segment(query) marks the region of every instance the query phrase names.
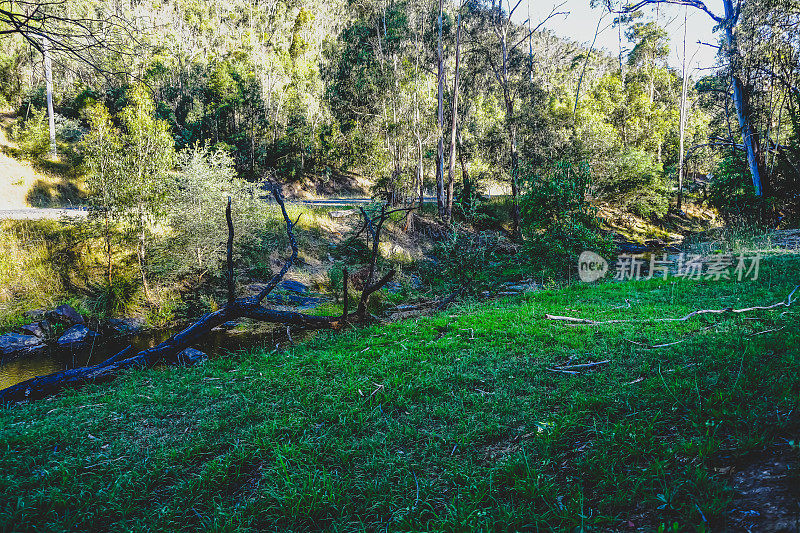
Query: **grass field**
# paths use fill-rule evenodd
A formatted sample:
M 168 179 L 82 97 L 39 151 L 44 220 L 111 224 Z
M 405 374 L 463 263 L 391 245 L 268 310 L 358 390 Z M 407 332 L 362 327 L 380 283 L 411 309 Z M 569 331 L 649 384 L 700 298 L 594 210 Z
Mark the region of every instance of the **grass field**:
M 435 316 L 333 335 L 323 334 L 285 350 L 259 349 L 211 360 L 198 367 L 134 371 L 112 383 L 68 392 L 54 399 L 0 409 L 0 522 L 3 530 L 206 531 L 300 530 L 601 531 L 766 530 L 768 517 L 748 518 L 747 512 L 765 503 L 743 491 L 742 473 L 770 457 L 785 467 L 780 484 L 771 484 L 761 498 L 796 503 L 800 392 L 800 324 L 796 307 L 739 314 L 701 315 L 682 322 L 654 322 L 655 318 L 680 317 L 696 309 L 766 305 L 784 300 L 800 279 L 800 258 L 786 255 L 764 262 L 757 282 L 662 280 L 570 286 L 506 300 L 464 305 Z M 631 319 L 635 322 L 574 326 L 544 318 L 546 313 L 602 320 Z M 550 371 L 555 365 L 611 361 L 573 375 Z

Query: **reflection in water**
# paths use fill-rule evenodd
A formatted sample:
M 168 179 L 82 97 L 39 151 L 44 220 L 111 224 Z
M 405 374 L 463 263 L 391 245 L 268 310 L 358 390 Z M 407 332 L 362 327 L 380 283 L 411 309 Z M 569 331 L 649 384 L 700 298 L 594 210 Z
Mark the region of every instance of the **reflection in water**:
M 28 379 L 72 368 L 99 363 L 129 344 L 133 346 L 133 353 L 156 345 L 178 331 L 178 329 L 166 329 L 162 330 L 149 330 L 135 335 L 124 340 L 113 341 L 96 348 L 91 352 L 85 351 L 77 352 L 52 348 L 48 353 L 31 356 L 25 356 L 8 360 L 0 360 L 0 389 L 6 388 Z M 230 351 L 260 348 L 273 349 L 276 344 L 285 342 L 287 338 L 285 328 L 267 325 L 257 324 L 246 330 L 212 331 L 194 347 L 211 356 Z M 295 332 L 292 339 L 296 340 L 301 336 Z
M 43 375 L 62 370 L 67 367 L 62 362 L 48 354 L 40 354 L 27 357 L 22 357 L 0 364 L 0 389 L 6 388 L 35 376 Z

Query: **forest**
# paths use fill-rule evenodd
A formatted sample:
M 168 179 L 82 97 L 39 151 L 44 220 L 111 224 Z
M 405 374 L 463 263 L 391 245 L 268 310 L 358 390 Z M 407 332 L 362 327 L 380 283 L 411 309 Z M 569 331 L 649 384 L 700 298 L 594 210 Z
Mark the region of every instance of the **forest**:
M 439 531 L 796 531 L 800 524 L 800 334 L 796 304 L 800 274 L 800 6 L 799 0 L 526 0 L 229 0 L 0 0 L 0 530 Z M 708 29 L 709 39 L 692 33 L 699 23 Z

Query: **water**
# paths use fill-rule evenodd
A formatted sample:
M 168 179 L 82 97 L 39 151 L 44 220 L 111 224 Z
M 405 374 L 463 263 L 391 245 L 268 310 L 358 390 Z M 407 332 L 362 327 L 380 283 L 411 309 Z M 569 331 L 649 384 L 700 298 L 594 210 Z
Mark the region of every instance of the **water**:
M 115 339 L 101 345 L 97 345 L 91 350 L 74 351 L 51 348 L 48 352 L 36 355 L 0 360 L 0 390 L 32 378 L 72 368 L 96 364 L 103 361 L 129 344 L 133 346 L 132 354 L 164 341 L 180 329 L 173 329 L 147 330 L 123 339 Z M 193 346 L 211 356 L 244 349 L 264 348 L 273 349 L 275 345 L 289 341 L 285 327 L 262 324 L 255 324 L 246 330 L 216 330 L 209 332 L 203 340 Z M 299 338 L 301 334 L 293 333 L 294 341 Z

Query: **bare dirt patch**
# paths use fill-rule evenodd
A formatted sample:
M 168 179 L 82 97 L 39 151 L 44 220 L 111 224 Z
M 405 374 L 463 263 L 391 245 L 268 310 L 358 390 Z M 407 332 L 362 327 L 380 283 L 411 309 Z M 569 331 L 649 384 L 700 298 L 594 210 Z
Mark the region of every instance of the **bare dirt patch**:
M 735 493 L 731 515 L 731 530 L 739 531 L 779 533 L 800 531 L 800 475 L 798 475 L 798 462 L 796 453 L 785 448 L 778 450 L 772 450 L 756 456 L 749 456 L 732 470 L 730 481 Z

